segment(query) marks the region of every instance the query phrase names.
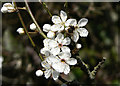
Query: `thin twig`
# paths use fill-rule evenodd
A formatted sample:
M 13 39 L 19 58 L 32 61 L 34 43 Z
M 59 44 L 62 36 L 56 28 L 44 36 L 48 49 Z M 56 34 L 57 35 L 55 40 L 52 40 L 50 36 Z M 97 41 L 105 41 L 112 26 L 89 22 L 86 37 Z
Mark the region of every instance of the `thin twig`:
M 26 7 L 17 7 L 17 9 L 22 10 L 26 10 Z
M 36 25 L 39 32 L 44 38 L 48 38 L 47 37 L 43 32 L 35 19 L 32 13 L 28 4 L 27 0 L 25 0 L 26 8 L 32 19 L 35 24 Z
M 68 8 L 68 4 L 67 0 L 65 0 L 64 7 L 67 14 L 68 16 L 69 14 Z
M 37 49 L 37 48 L 34 42 L 30 36 L 25 25 L 21 15 L 18 9 L 17 8 L 15 1 L 14 3 L 15 7 L 18 11 L 17 14 L 18 12 L 18 16 L 20 20 L 25 31 L 27 35 L 30 40 L 31 43 L 35 50 Z M 40 53 L 36 52 L 38 53 L 41 60 L 43 61 L 43 59 Z
M 25 25 L 21 15 L 19 11 L 17 8 L 15 1 L 14 3 L 15 7 L 18 11 L 17 13 L 20 20 L 25 31 L 27 35 L 30 40 L 33 47 L 35 47 L 36 46 L 34 42 L 30 36 Z
M 94 67 L 94 69 L 91 73 L 92 76 L 90 77 L 94 79 L 96 74 L 98 70 L 99 68 L 100 70 L 100 68 L 105 61 L 106 59 L 107 58 L 103 57 L 102 61 L 98 63 L 98 65 Z
M 90 11 L 94 10 L 93 7 L 94 3 L 92 2 L 91 2 L 87 10 L 83 16 L 84 17 L 88 16 L 90 12 Z
M 52 15 L 48 8 L 48 7 L 45 2 L 40 2 L 45 9 L 48 13 L 50 16 L 51 18 L 52 16 Z

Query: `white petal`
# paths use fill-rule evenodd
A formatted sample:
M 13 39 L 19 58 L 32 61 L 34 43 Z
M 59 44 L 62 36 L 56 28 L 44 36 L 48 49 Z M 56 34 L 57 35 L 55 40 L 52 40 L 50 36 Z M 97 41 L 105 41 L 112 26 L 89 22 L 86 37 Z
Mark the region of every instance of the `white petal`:
M 51 49 L 51 53 L 55 56 L 59 54 L 60 52 L 60 48 L 58 47 L 53 48 Z
M 79 35 L 77 31 L 76 30 L 73 32 L 73 36 L 70 38 L 75 42 L 77 42 L 79 38 Z
M 51 69 L 47 69 L 44 73 L 45 75 L 46 80 L 47 79 L 51 76 L 52 70 Z
M 3 7 L 12 7 L 14 6 L 10 3 L 7 3 L 3 4 Z
M 55 39 L 56 40 L 60 43 L 61 43 L 64 38 L 64 35 L 61 33 L 59 33 Z
M 7 7 L 2 7 L 1 10 L 2 13 L 7 13 L 8 11 Z
M 7 7 L 9 13 L 16 11 L 15 10 L 15 8 L 13 7 Z
M 60 26 L 60 24 L 56 24 L 51 26 L 51 31 L 55 32 L 59 30 Z
M 62 46 L 64 47 L 61 47 L 62 52 L 70 52 L 70 48 L 66 46 Z
M 65 30 L 68 30 L 69 28 L 70 27 L 66 27 Z
M 46 47 L 43 48 L 39 51 L 41 52 L 39 53 L 44 54 L 48 51 L 49 53 L 50 50 Z
M 57 80 L 59 76 L 59 72 L 53 70 L 52 72 L 52 76 L 54 80 Z
M 77 20 L 75 19 L 68 19 L 65 24 L 65 26 L 76 26 L 77 24 Z
M 77 64 L 77 60 L 74 58 L 70 58 L 70 59 L 66 61 L 69 65 L 73 65 Z
M 63 11 L 61 9 L 60 14 L 60 16 L 63 22 L 65 22 L 67 19 L 67 14 Z
M 37 70 L 36 72 L 36 76 L 42 76 L 43 75 L 43 71 L 41 70 Z
M 65 65 L 63 63 L 59 62 L 52 64 L 52 67 L 58 72 L 62 73 L 64 71 Z
M 49 31 L 47 34 L 47 37 L 50 38 L 54 38 L 55 37 L 55 33 L 53 31 Z
M 50 40 L 49 42 L 49 46 L 52 48 L 57 47 L 55 46 L 59 46 L 58 45 L 57 41 L 53 40 Z
M 47 57 L 46 60 L 50 65 L 54 63 L 59 62 L 59 58 L 56 56 L 50 55 L 52 56 Z
M 78 28 L 77 30 L 79 33 L 81 37 L 87 37 L 88 35 L 88 31 L 84 28 Z
M 79 27 L 83 27 L 84 26 L 88 23 L 88 19 L 84 18 L 83 18 L 79 20 L 78 25 Z
M 49 46 L 49 41 L 50 43 L 51 39 L 47 39 L 47 38 L 43 40 L 44 46 L 47 47 Z
M 31 30 L 35 30 L 36 28 L 36 27 L 35 23 L 31 23 L 33 24 L 30 24 L 30 28 Z
M 58 27 L 58 32 L 60 32 L 64 30 L 64 25 L 61 25 L 59 29 Z
M 79 49 L 83 46 L 80 44 L 76 44 L 76 48 Z
M 63 45 L 69 45 L 71 41 L 69 37 L 66 37 L 62 42 Z
M 55 24 L 61 23 L 61 20 L 59 16 L 52 16 L 52 22 Z
M 67 75 L 70 71 L 70 69 L 69 65 L 66 64 L 65 66 L 64 73 L 65 74 Z
M 71 53 L 69 52 L 60 52 L 58 55 L 60 58 L 61 59 L 67 60 L 71 57 Z
M 45 59 L 44 61 L 41 62 L 42 67 L 44 67 L 46 69 L 50 69 L 51 68 L 50 64 L 47 63 Z
M 51 25 L 49 24 L 44 24 L 43 29 L 44 32 L 47 32 L 51 30 Z
M 49 51 L 45 51 L 45 56 L 48 57 L 51 55 L 50 51 L 48 50 Z

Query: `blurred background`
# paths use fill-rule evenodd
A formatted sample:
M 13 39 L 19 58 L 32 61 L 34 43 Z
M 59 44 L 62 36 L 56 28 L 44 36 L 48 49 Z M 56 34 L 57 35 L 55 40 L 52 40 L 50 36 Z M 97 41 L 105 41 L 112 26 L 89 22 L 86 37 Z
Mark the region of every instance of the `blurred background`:
M 120 56 L 119 49 L 120 48 L 119 44 L 119 38 L 120 40 L 119 33 L 120 29 L 119 28 L 120 20 L 119 16 L 120 12 L 120 7 L 119 3 L 93 3 L 85 3 L 81 2 L 75 3 L 67 3 L 68 5 L 67 9 L 64 2 L 57 3 L 48 2 L 50 3 L 46 3 L 49 9 L 52 14 L 59 15 L 60 10 L 65 10 L 68 14 L 68 18 L 75 18 L 78 22 L 82 17 L 88 18 L 89 21 L 86 27 L 89 32 L 89 33 L 88 37 L 84 38 L 80 38 L 78 42 L 82 44 L 82 47 L 79 52 L 79 54 L 82 60 L 89 66 L 90 70 L 93 70 L 94 66 L 95 66 L 101 61 L 102 57 L 106 57 L 107 58 L 105 62 L 102 66 L 98 71 L 94 80 L 88 80 L 89 76 L 85 73 L 79 68 L 73 68 L 72 66 L 71 72 L 69 76 L 65 76 L 66 80 L 70 80 L 71 81 L 75 80 L 79 82 L 80 82 L 81 85 L 98 84 L 111 84 L 118 85 L 120 82 L 120 58 L 117 57 Z M 20 35 L 15 31 L 20 27 L 22 27 L 21 23 L 18 16 L 16 12 L 14 13 L 10 13 L 2 14 L 0 24 L 2 24 L 2 26 L 0 34 L 3 33 L 0 37 L 0 47 L 2 47 L 2 50 L 0 49 L 1 53 L 2 51 L 2 56 L 0 58 L 1 59 L 3 60 L 2 65 L 2 81 L 3 85 L 8 84 L 12 86 L 14 85 L 21 84 L 30 84 L 34 86 L 40 84 L 40 85 L 49 86 L 54 86 L 58 85 L 59 82 L 55 82 L 53 79 L 49 78 L 48 80 L 43 77 L 45 76 L 38 77 L 35 75 L 35 71 L 39 69 L 41 67 L 40 64 L 41 60 L 37 54 L 34 50 L 27 36 L 25 35 Z M 43 25 L 48 23 L 52 24 L 51 18 L 43 6 L 38 2 L 32 3 L 32 1 L 29 5 L 35 18 L 42 29 Z M 28 13 L 24 10 L 20 10 L 20 12 L 27 28 L 29 32 L 33 32 L 29 29 L 29 25 L 33 22 L 31 18 Z M 43 48 L 43 43 L 42 41 L 44 38 L 39 34 L 30 35 L 39 49 Z M 19 7 L 23 7 L 26 5 L 22 2 L 17 2 L 17 6 Z M 1 3 L 0 9 L 1 8 L 4 3 Z

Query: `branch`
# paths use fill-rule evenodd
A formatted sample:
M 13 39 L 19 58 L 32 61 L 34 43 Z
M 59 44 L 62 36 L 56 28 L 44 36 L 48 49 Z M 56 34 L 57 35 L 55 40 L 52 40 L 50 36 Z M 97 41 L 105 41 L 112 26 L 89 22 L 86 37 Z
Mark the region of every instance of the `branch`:
M 34 48 L 36 46 L 34 42 L 30 36 L 25 25 L 21 15 L 18 9 L 17 8 L 16 3 L 14 1 L 15 8 L 17 9 L 17 13 L 20 20 L 25 31 L 28 37 L 29 38 L 32 45 Z
M 95 66 L 93 71 L 90 71 L 87 64 L 86 65 L 78 55 L 77 58 L 78 64 L 76 66 L 81 68 L 88 76 L 89 74 L 90 79 L 94 79 L 96 74 L 98 70 L 99 68 L 100 70 L 100 68 L 103 64 L 105 62 L 106 58 L 104 56 L 101 62 L 99 62 L 97 66 Z
M 43 59 L 41 55 L 38 51 L 38 49 L 35 44 L 31 37 L 30 36 L 25 25 L 21 15 L 18 9 L 17 8 L 16 3 L 14 1 L 15 8 L 16 8 L 18 12 L 17 11 L 18 15 L 18 16 L 20 20 L 25 31 L 28 37 L 29 38 L 32 45 L 39 56 L 42 61 L 43 61 Z
M 97 72 L 98 72 L 98 68 L 99 70 L 105 61 L 106 59 L 107 58 L 103 57 L 102 61 L 98 63 L 98 65 L 94 67 L 94 69 L 95 70 L 91 71 L 91 75 L 90 78 L 93 79 L 94 79 Z
M 44 38 L 48 38 L 47 37 L 43 32 L 35 19 L 33 15 L 27 2 L 27 0 L 25 0 L 26 8 L 32 19 L 35 24 L 36 25 L 39 32 Z

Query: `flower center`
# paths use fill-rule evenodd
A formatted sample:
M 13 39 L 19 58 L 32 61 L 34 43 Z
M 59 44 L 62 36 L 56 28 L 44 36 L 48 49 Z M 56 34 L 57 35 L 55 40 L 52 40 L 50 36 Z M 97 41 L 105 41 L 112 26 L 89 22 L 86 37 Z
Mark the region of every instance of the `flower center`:
M 66 22 L 61 22 L 61 25 L 64 25 L 65 23 Z
M 60 43 L 58 45 L 58 47 L 62 48 L 60 47 L 64 46 Z
M 62 61 L 60 62 L 65 63 L 65 60 L 63 59 L 60 60 Z

